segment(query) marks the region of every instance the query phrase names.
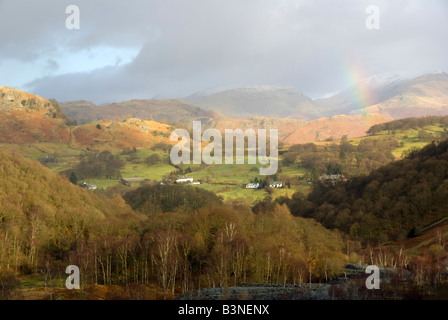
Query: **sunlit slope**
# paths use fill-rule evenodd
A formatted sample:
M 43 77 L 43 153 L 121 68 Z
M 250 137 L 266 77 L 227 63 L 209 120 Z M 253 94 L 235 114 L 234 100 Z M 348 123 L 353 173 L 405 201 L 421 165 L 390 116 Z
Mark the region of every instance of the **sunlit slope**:
M 50 101 L 42 97 L 30 94 L 23 91 L 6 87 L 0 87 L 0 142 L 13 143 L 48 142 L 68 142 L 70 134 L 69 129 L 66 124 L 66 119 L 56 101 Z

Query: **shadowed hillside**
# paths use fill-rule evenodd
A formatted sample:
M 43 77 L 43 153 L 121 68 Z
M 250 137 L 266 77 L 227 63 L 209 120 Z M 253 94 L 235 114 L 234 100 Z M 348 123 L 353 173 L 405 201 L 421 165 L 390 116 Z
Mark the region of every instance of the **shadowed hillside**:
M 201 119 L 205 124 L 211 119 L 220 118 L 217 114 L 211 111 L 207 111 L 180 100 L 171 99 L 173 100 L 133 100 L 115 103 L 104 104 L 99 106 L 87 101 L 79 101 L 65 102 L 61 103 L 61 107 L 69 118 L 76 120 L 79 124 L 102 120 L 110 121 L 119 119 L 123 120 L 127 118 L 138 118 L 144 120 L 152 120 L 169 124 L 179 124 L 191 126 L 193 120 Z
M 270 86 L 252 86 L 248 87 L 233 89 L 224 91 L 209 95 L 202 95 L 198 94 L 185 98 L 185 100 L 204 109 L 218 112 L 226 116 L 234 118 L 245 118 L 255 116 L 284 118 L 307 119 L 314 119 L 325 115 L 316 108 L 311 99 L 293 88 Z
M 290 207 L 294 215 L 314 218 L 330 229 L 336 228 L 348 234 L 353 238 L 362 242 L 379 244 L 391 241 L 401 241 L 409 236 L 417 235 L 420 230 L 447 216 L 448 164 L 448 139 L 441 142 L 429 144 L 422 149 L 410 149 L 403 160 L 392 162 L 372 172 L 368 175 L 356 177 L 345 183 L 329 184 L 317 183 L 307 198 L 291 202 Z

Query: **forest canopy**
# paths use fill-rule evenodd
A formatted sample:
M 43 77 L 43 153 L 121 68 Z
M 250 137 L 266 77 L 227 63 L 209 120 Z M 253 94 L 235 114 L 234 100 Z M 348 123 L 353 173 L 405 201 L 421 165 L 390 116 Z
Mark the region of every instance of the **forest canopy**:
M 126 193 L 123 197 L 126 202 L 134 209 L 142 213 L 157 212 L 166 212 L 179 210 L 191 212 L 205 206 L 222 205 L 222 200 L 212 192 L 199 188 L 181 185 L 163 185 L 157 184 L 155 185 L 148 185 Z
M 432 143 L 419 150 L 412 150 L 405 159 L 392 162 L 372 172 L 368 175 L 356 177 L 347 182 L 334 185 L 322 184 L 317 184 L 306 198 L 298 195 L 286 201 L 292 213 L 297 216 L 307 217 L 315 219 L 330 229 L 338 229 L 349 235 L 354 239 L 360 240 L 364 243 L 372 243 L 376 244 L 391 241 L 401 240 L 412 234 L 412 230 L 424 227 L 448 216 L 448 139 L 439 143 Z

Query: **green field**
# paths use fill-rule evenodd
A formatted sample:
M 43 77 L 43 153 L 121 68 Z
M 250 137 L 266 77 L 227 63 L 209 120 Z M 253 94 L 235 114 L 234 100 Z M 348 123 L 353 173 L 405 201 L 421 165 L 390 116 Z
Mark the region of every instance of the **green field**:
M 442 138 L 446 135 L 443 126 L 431 125 L 433 126 L 426 126 L 422 129 L 420 128 L 416 129 L 396 130 L 386 130 L 376 133 L 371 136 L 355 138 L 349 141 L 354 145 L 358 145 L 361 140 L 366 139 L 379 139 L 389 137 L 396 139 L 401 146 L 393 150 L 392 153 L 396 159 L 401 159 L 405 151 L 415 148 L 422 148 L 433 140 L 436 140 Z M 433 137 L 425 138 L 419 136 L 421 130 L 422 130 Z
M 75 149 L 71 148 L 66 144 L 50 143 L 44 143 L 18 144 L 14 144 L 0 143 L 0 147 L 6 149 L 23 154 L 30 159 L 37 160 L 45 157 L 51 154 L 69 158 L 77 157 L 83 152 L 79 149 Z
M 304 176 L 308 171 L 307 169 L 303 168 L 299 168 L 297 164 L 294 164 L 294 165 L 282 167 L 281 168 L 279 175 L 290 176 Z
M 218 196 L 222 196 L 224 200 L 229 200 L 244 199 L 246 202 L 251 203 L 265 199 L 269 194 L 265 190 L 259 189 L 247 189 L 241 186 L 224 185 L 210 184 L 202 184 L 196 186 L 210 191 L 211 191 L 217 194 Z M 271 197 L 276 198 L 283 196 L 291 197 L 294 192 L 300 191 L 305 193 L 309 191 L 309 186 L 302 186 L 291 187 L 291 189 L 287 188 L 275 188 Z
M 124 155 L 120 152 L 112 152 L 123 160 L 125 164 L 121 171 L 121 178 L 133 178 L 140 177 L 153 182 L 158 182 L 170 176 L 183 175 L 193 177 L 195 181 L 201 180 L 202 184 L 196 186 L 214 192 L 225 200 L 243 199 L 250 204 L 264 199 L 270 194 L 265 190 L 244 188 L 247 183 L 267 178 L 259 174 L 260 164 L 247 164 L 247 155 L 245 159 L 245 164 L 219 164 L 207 165 L 181 164 L 176 168 L 169 164 L 169 153 L 165 152 L 146 149 L 138 149 L 136 153 Z M 49 168 L 58 173 L 74 168 L 78 165 L 83 150 L 72 148 L 65 144 L 49 143 L 33 143 L 20 145 L 6 144 L 0 144 L 1 147 L 23 154 L 27 157 L 34 160 L 44 159 L 49 156 L 54 156 L 57 161 L 45 163 Z M 427 126 L 423 130 L 431 136 L 422 138 L 422 129 L 412 129 L 392 131 L 382 131 L 370 136 L 350 139 L 350 143 L 357 146 L 362 139 L 381 139 L 387 137 L 391 137 L 399 143 L 400 147 L 393 150 L 392 153 L 396 159 L 400 159 L 405 151 L 414 148 L 420 148 L 430 142 L 431 138 L 439 138 L 446 135 L 443 126 Z M 290 188 L 286 185 L 282 188 L 273 190 L 270 197 L 275 198 L 283 196 L 290 196 L 297 191 L 307 194 L 311 187 L 299 180 L 310 171 L 299 167 L 298 162 L 288 166 L 281 166 L 282 156 L 279 160 L 279 169 L 275 178 L 283 181 L 287 180 L 291 181 Z M 79 183 L 84 181 L 97 184 L 100 189 L 106 189 L 121 184 L 121 179 L 80 179 Z M 145 159 L 155 153 L 159 154 L 160 162 L 152 165 L 146 164 Z M 133 183 L 131 187 L 139 187 L 141 183 Z
M 259 171 L 261 164 L 248 164 L 247 155 L 244 164 L 196 165 L 182 164 L 178 167 L 184 171 L 180 173 L 177 168 L 169 164 L 169 154 L 165 152 L 146 149 L 138 149 L 131 160 L 131 155 L 124 155 L 119 152 L 112 152 L 119 157 L 126 163 L 120 172 L 122 178 L 134 178 L 139 177 L 147 179 L 151 182 L 158 182 L 172 175 L 185 175 L 189 177 L 193 177 L 195 181 L 201 180 L 203 184 L 193 185 L 214 192 L 225 200 L 243 199 L 250 204 L 264 199 L 269 195 L 266 190 L 256 189 L 246 189 L 244 185 L 257 179 L 266 179 L 265 175 L 261 177 Z M 82 150 L 71 148 L 67 144 L 47 143 L 35 143 L 22 145 L 2 144 L 0 146 L 25 155 L 28 159 L 39 160 L 54 156 L 56 161 L 45 163 L 53 172 L 60 173 L 75 168 L 79 163 Z M 299 169 L 297 163 L 288 167 L 279 167 L 277 179 L 290 178 L 296 181 L 306 173 L 306 169 Z M 121 179 L 92 178 L 87 180 L 80 177 L 79 183 L 84 182 L 96 184 L 101 191 L 121 184 Z M 286 186 L 282 188 L 273 190 L 271 197 L 290 196 L 298 190 L 306 193 L 309 189 L 308 185 L 293 184 L 290 189 Z M 154 153 L 158 154 L 161 160 L 159 163 L 151 165 L 146 164 L 145 159 Z M 133 183 L 130 187 L 138 187 L 142 183 Z
M 246 189 L 245 185 L 250 182 L 254 181 L 255 178 L 260 179 L 267 178 L 259 174 L 260 164 L 247 164 L 247 156 L 244 164 L 219 164 L 207 165 L 203 164 L 199 165 L 182 165 L 180 166 L 184 171 L 189 168 L 192 172 L 185 174 L 188 177 L 192 177 L 196 180 L 201 180 L 202 184 L 196 186 L 213 192 L 220 196 L 225 200 L 244 199 L 249 203 L 265 199 L 269 195 L 265 190 L 257 189 Z M 292 165 L 288 167 L 284 167 L 277 172 L 277 177 L 280 181 L 285 177 L 296 179 L 296 181 L 307 172 L 305 169 L 299 169 L 297 165 Z M 308 192 L 309 187 L 297 186 L 293 185 L 290 190 L 285 186 L 284 188 L 274 189 L 272 196 L 274 198 L 282 196 L 290 196 L 298 190 L 304 192 Z
M 123 178 L 127 178 L 140 177 L 153 181 L 157 181 L 161 180 L 170 174 L 170 173 L 176 169 L 165 163 L 161 163 L 149 166 L 143 163 L 127 163 L 123 169 L 121 170 L 121 174 Z
M 408 150 L 412 148 L 421 148 L 430 142 L 429 140 L 423 141 L 419 136 L 419 130 L 410 129 L 405 131 L 398 133 L 397 135 L 397 140 L 403 143 L 403 147 L 394 150 L 392 154 L 396 157 L 401 157 L 404 151 Z M 443 128 L 438 126 L 429 126 L 425 127 L 425 131 L 431 134 L 435 137 L 441 137 L 444 132 Z

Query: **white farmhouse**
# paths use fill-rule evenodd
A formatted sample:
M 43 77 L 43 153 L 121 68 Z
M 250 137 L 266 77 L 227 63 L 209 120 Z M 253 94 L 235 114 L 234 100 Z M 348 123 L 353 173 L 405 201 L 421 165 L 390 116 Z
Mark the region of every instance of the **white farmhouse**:
M 86 190 L 90 191 L 97 190 L 97 185 L 95 184 L 90 184 L 86 182 L 84 182 L 80 184 L 80 187 Z
M 282 181 L 273 181 L 269 183 L 269 186 L 272 188 L 282 188 L 283 186 Z
M 178 176 L 176 180 L 174 181 L 177 183 L 190 183 L 190 184 L 192 183 L 194 179 L 191 177 L 182 176 Z
M 247 185 L 246 183 L 246 188 L 249 189 L 258 189 L 259 187 L 259 183 L 248 183 Z

